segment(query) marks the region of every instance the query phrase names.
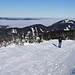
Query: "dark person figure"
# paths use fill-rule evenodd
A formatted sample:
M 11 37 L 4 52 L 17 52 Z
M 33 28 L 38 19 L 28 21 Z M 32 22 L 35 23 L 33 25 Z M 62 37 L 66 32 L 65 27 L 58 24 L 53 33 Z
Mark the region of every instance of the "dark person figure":
M 58 39 L 59 42 L 58 47 L 61 48 L 62 42 L 62 37 L 61 35 Z

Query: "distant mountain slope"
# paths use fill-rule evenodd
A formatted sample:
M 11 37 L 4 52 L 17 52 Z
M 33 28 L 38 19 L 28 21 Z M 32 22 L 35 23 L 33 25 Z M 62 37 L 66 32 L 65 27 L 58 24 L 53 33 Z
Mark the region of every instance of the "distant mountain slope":
M 22 28 L 22 31 L 26 32 L 30 31 L 31 32 L 37 33 L 41 33 L 45 31 L 46 31 L 46 26 L 45 26 L 41 24 L 37 24 L 33 25 Z
M 36 24 L 34 25 L 29 26 L 22 28 L 16 28 L 18 27 L 12 28 L 8 28 L 3 31 L 3 33 L 7 34 L 5 35 L 15 33 L 17 32 L 17 34 L 20 33 L 18 34 L 23 33 L 26 35 L 29 33 L 37 34 L 42 33 L 46 31 L 47 31 L 47 30 L 46 26 L 45 26 L 41 24 Z
M 71 30 L 75 29 L 75 21 L 73 20 L 64 19 L 66 20 L 62 20 L 56 23 L 55 23 L 48 27 L 49 32 L 50 31 L 59 30 Z
M 0 31 L 5 30 L 6 32 L 4 33 L 10 32 L 11 34 L 12 29 L 17 29 L 15 30 L 19 33 L 24 32 L 25 34 L 30 33 L 36 33 L 34 34 L 38 33 L 36 34 L 41 33 L 48 31 L 62 30 L 75 30 L 75 21 L 74 20 L 70 20 L 66 19 L 64 20 L 62 20 L 53 24 L 50 26 L 46 27 L 45 25 L 41 24 L 36 24 L 29 26 L 21 28 L 16 27 L 16 28 L 11 27 L 13 28 L 8 28 L 8 25 L 4 26 L 0 25 Z M 7 30 L 6 31 L 6 29 L 7 29 Z
M 0 31 L 2 31 L 8 28 L 10 26 L 6 25 L 0 25 Z

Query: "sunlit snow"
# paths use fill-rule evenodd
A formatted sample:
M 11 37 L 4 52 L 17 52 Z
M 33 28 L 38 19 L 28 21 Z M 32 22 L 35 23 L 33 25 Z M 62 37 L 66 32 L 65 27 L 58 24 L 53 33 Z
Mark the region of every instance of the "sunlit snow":
M 69 40 L 63 40 L 62 45 L 62 46 L 63 47 L 59 48 L 53 45 L 54 44 L 58 46 L 58 40 L 52 40 L 48 41 L 45 41 L 40 43 L 36 43 L 28 44 L 30 43 L 25 43 L 24 46 L 20 46 L 12 44 L 6 47 L 1 47 L 0 50 L 0 75 L 75 75 L 75 41 Z

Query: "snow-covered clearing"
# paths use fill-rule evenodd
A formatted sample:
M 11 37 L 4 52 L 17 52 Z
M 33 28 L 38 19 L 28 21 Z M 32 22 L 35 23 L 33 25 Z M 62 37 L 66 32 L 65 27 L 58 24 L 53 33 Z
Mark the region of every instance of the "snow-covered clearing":
M 45 41 L 41 43 L 33 43 L 31 44 L 25 43 L 24 46 L 12 45 L 8 45 L 10 46 L 0 48 L 0 75 L 75 75 L 75 68 L 74 70 L 75 66 L 75 41 L 69 40 L 64 40 L 62 44 L 62 48 L 55 47 L 53 44 L 59 45 L 58 44 L 58 40 L 52 40 L 48 41 Z

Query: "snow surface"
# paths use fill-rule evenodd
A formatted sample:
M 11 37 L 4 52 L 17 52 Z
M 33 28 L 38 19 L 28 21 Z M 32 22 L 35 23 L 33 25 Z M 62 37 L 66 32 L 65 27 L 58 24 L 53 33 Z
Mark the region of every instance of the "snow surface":
M 51 40 L 49 41 L 45 41 L 41 43 L 36 43 L 28 44 L 30 43 L 25 43 L 24 46 L 20 46 L 12 44 L 6 47 L 4 47 L 0 48 L 0 75 L 75 75 L 75 57 L 74 59 L 75 55 L 75 41 L 69 40 L 63 40 L 62 45 L 62 46 L 63 47 L 59 48 L 53 45 L 58 45 L 58 40 Z

